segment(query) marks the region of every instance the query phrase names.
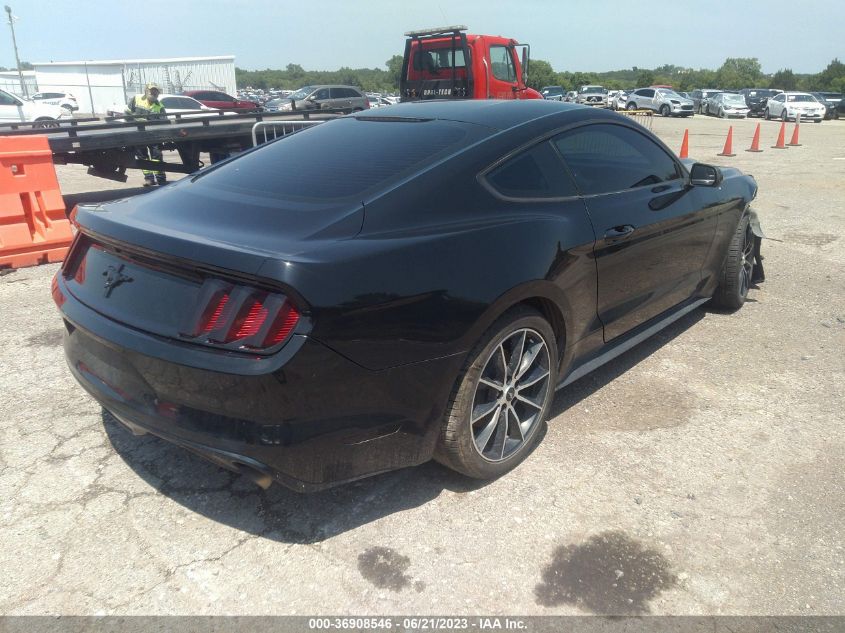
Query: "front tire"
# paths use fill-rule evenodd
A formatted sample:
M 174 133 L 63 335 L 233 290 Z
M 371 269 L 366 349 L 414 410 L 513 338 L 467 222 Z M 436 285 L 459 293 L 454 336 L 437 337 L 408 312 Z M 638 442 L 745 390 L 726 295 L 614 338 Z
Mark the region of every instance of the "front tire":
M 787 122 L 788 120 L 787 112 L 785 108 L 781 111 L 781 115 L 780 117 L 782 121 L 783 122 Z
M 636 110 L 637 108 L 637 104 L 632 102 L 626 105 L 626 110 L 631 111 Z
M 767 107 L 764 111 L 764 117 L 767 121 L 771 120 L 771 116 L 770 111 Z
M 725 119 L 723 118 L 727 118 L 727 116 L 723 108 L 720 107 L 718 114 L 719 117 Z
M 712 298 L 712 302 L 714 306 L 731 310 L 738 310 L 745 303 L 753 277 L 755 250 L 755 237 L 750 224 L 750 217 L 746 212 L 741 219 L 729 246 L 727 256 L 722 269 L 719 284 Z
M 34 120 L 32 127 L 35 128 L 50 128 L 59 127 L 59 124 L 56 120 L 49 117 L 42 117 Z
M 660 111 L 661 116 L 665 117 L 669 117 L 671 113 L 669 106 L 665 104 L 661 106 Z
M 469 355 L 467 363 L 456 385 L 441 432 L 434 458 L 444 465 L 472 478 L 492 479 L 509 472 L 525 459 L 542 439 L 556 384 L 557 370 L 557 347 L 554 333 L 548 321 L 533 309 L 520 307 L 506 313 L 491 326 Z

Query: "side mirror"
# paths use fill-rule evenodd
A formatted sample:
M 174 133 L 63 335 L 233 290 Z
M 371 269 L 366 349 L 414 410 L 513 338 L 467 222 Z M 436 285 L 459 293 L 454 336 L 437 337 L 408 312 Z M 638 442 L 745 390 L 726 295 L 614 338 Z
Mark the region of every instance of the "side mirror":
M 717 167 L 701 163 L 695 163 L 690 170 L 690 184 L 694 186 L 700 186 L 715 187 L 721 184 L 723 177 L 721 172 Z
M 307 101 L 312 102 L 312 103 L 316 101 L 316 96 L 314 95 L 312 95 L 306 98 Z

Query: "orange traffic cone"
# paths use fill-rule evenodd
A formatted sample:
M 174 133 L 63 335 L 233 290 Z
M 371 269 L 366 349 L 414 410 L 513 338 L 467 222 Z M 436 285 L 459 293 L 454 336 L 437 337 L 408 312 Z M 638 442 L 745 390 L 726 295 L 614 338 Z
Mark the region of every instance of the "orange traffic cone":
M 794 129 L 791 140 L 788 144 L 790 146 L 798 146 L 802 145 L 798 142 L 799 136 L 799 129 L 800 125 L 799 121 L 800 115 L 796 117 L 796 121 Z
M 752 143 L 750 148 L 745 151 L 749 152 L 760 152 L 764 151 L 759 148 L 760 138 L 760 123 L 758 123 L 756 127 Z
M 724 147 L 722 153 L 718 154 L 719 156 L 732 157 L 736 155 L 732 151 L 732 126 L 730 126 Z
M 785 122 L 782 122 L 777 142 L 775 146 L 772 146 L 772 148 L 781 149 L 787 149 L 785 145 Z
M 679 156 L 682 160 L 688 158 L 689 148 L 689 140 L 688 129 L 685 129 L 685 131 Z

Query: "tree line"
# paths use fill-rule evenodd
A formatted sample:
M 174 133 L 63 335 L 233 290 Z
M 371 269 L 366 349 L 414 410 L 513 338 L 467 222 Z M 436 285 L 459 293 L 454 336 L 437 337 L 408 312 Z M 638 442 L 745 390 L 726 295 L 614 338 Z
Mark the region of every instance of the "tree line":
M 549 85 L 558 85 L 569 91 L 586 84 L 598 84 L 610 89 L 624 89 L 652 85 L 670 85 L 677 90 L 688 91 L 697 88 L 737 89 L 750 87 L 792 90 L 845 92 L 845 65 L 836 58 L 821 72 L 813 74 L 794 73 L 791 69 L 782 69 L 772 74 L 764 74 L 757 58 L 727 58 L 719 69 L 691 69 L 667 64 L 654 69 L 634 68 L 604 72 L 585 72 L 555 71 L 549 62 L 539 59 L 530 60 L 528 86 L 537 89 Z M 236 68 L 237 86 L 265 89 L 297 89 L 305 85 L 324 84 L 340 84 L 357 86 L 366 92 L 398 92 L 403 56 L 395 55 L 385 62 L 385 69 L 373 68 L 354 69 L 345 67 L 335 71 L 308 71 L 298 64 L 289 64 L 283 69 L 248 70 Z

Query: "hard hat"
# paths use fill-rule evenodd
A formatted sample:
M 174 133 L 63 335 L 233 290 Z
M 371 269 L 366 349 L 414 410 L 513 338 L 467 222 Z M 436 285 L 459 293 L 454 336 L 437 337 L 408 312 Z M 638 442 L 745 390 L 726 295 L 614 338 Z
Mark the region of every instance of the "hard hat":
M 146 85 L 146 90 L 148 91 L 152 91 L 153 89 L 157 90 L 161 93 L 161 89 L 159 85 L 153 82 L 151 82 Z

